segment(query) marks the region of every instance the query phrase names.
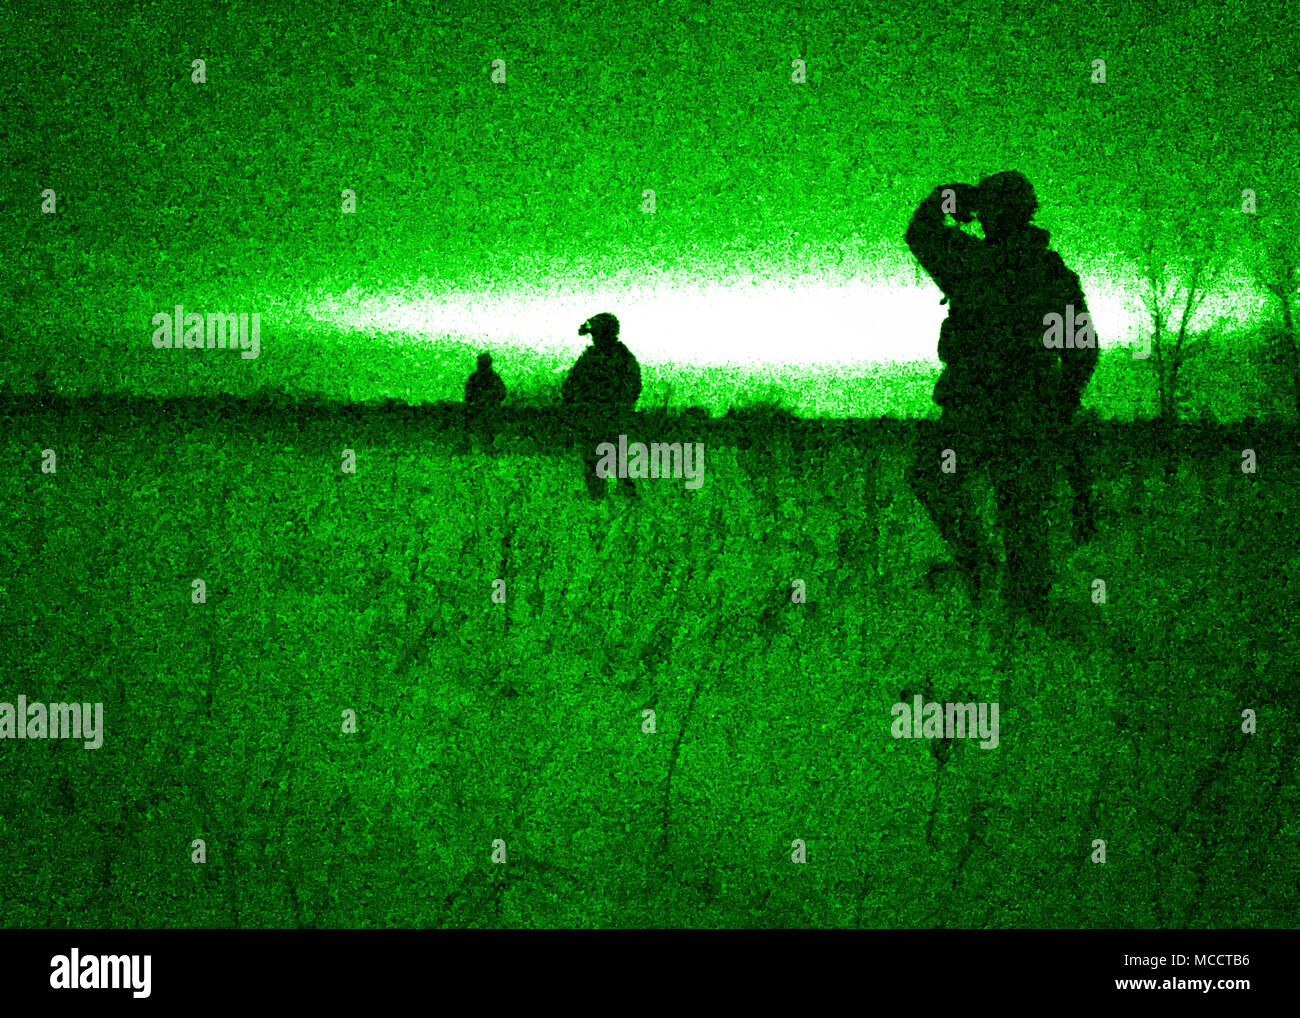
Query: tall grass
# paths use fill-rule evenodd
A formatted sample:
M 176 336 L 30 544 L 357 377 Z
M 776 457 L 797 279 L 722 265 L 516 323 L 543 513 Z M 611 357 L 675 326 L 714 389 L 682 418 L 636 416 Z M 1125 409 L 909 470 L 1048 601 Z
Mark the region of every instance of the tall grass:
M 1075 551 L 1058 538 L 1059 598 L 1093 620 L 1074 639 L 1012 629 L 996 610 L 975 614 L 956 591 L 925 594 L 916 580 L 940 544 L 901 482 L 907 443 L 876 448 L 708 447 L 704 489 L 647 480 L 640 501 L 587 502 L 573 455 L 511 447 L 494 457 L 458 455 L 449 440 L 337 422 L 275 433 L 231 421 L 75 419 L 13 419 L 1 478 L 5 699 L 104 701 L 109 733 L 98 752 L 55 741 L 6 742 L 0 749 L 0 867 L 8 874 L 3 926 L 1285 926 L 1296 914 L 1296 798 L 1295 638 L 1275 606 L 1296 602 L 1297 570 L 1289 555 L 1297 462 L 1279 453 L 1254 477 L 1234 469 L 1230 450 L 1196 459 L 1171 479 L 1135 455 L 1098 464 L 1108 527 L 1094 546 Z M 1000 748 L 892 739 L 890 707 L 919 692 L 927 698 L 1000 701 Z M 37 471 L 42 448 L 59 450 L 58 474 Z M 1239 733 L 1244 708 L 1259 712 L 1258 734 Z M 343 448 L 358 452 L 357 474 L 340 473 Z M 1108 604 L 1090 603 L 1095 578 L 1107 580 Z M 506 842 L 507 865 L 490 864 L 495 838 Z M 806 581 L 807 603 L 790 603 L 793 579 Z M 794 839 L 807 843 L 807 865 L 790 862 Z M 193 579 L 206 581 L 207 603 L 191 603 Z M 1107 844 L 1106 865 L 1089 862 L 1097 838 Z M 191 862 L 194 838 L 206 842 L 206 864 Z M 492 603 L 493 581 L 505 580 L 505 604 Z

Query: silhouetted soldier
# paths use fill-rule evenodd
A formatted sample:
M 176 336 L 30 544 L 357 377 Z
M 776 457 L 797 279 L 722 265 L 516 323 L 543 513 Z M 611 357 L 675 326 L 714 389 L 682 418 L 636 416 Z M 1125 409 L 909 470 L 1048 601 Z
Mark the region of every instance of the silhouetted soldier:
M 979 525 L 970 485 L 974 471 L 987 466 L 993 484 L 1008 565 L 1006 595 L 1013 609 L 1042 618 L 1052 581 L 1046 525 L 1057 466 L 1064 460 L 1079 512 L 1091 515 L 1087 476 L 1070 425 L 1098 356 L 1093 333 L 1085 333 L 1092 347 L 1053 348 L 1044 344 L 1049 313 L 1076 320 L 1088 309 L 1077 277 L 1048 246 L 1049 232 L 1029 223 L 1038 203 L 1028 179 L 1013 170 L 987 177 L 976 187 L 956 183 L 936 188 L 918 207 L 904 236 L 910 249 L 952 304 L 941 329 L 938 352 L 944 366 L 932 396 L 941 409 L 940 420 L 923 430 L 917 458 L 908 472 L 909 481 L 950 547 L 974 601 L 980 600 L 993 579 L 995 559 Z M 985 235 L 983 241 L 945 224 L 945 211 L 964 224 L 977 215 Z
M 492 367 L 492 359 L 490 353 L 484 352 L 478 355 L 476 371 L 469 376 L 465 386 L 465 419 L 467 436 L 477 437 L 480 445 L 490 450 L 495 425 L 499 416 L 499 412 L 506 395 L 506 389 L 502 380 Z
M 595 470 L 600 457 L 596 450 L 601 443 L 609 442 L 617 446 L 620 434 L 627 434 L 635 405 L 641 391 L 640 368 L 633 354 L 618 338 L 619 322 L 611 313 L 599 313 L 583 323 L 578 335 L 590 335 L 593 343 L 580 356 L 566 377 L 561 390 L 562 402 L 581 453 L 586 487 L 593 500 L 605 497 L 606 479 L 597 476 Z M 620 487 L 632 496 L 637 493 L 631 478 L 620 478 Z

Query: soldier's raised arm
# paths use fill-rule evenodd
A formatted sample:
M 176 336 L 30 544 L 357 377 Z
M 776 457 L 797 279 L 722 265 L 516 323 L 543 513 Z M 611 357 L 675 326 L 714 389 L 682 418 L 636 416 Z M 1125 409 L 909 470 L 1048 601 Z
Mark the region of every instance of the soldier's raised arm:
M 904 237 L 909 248 L 922 266 L 944 293 L 951 296 L 978 257 L 981 242 L 955 226 L 946 225 L 944 205 L 949 200 L 953 216 L 964 222 L 969 222 L 976 210 L 977 189 L 972 185 L 955 183 L 938 186 L 924 199 L 914 212 Z

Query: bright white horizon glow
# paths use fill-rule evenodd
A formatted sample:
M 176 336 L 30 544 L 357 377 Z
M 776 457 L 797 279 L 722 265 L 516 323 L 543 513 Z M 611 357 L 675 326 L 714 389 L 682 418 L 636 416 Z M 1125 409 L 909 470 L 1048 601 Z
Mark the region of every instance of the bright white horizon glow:
M 820 275 L 774 282 L 767 278 L 727 283 L 647 280 L 638 285 L 601 288 L 588 283 L 560 284 L 547 291 L 497 293 L 461 290 L 436 293 L 425 287 L 379 294 L 349 293 L 323 296 L 304 309 L 311 319 L 334 328 L 408 334 L 413 343 L 454 336 L 503 352 L 519 348 L 576 354 L 588 341 L 576 333 L 583 320 L 600 311 L 611 311 L 621 320 L 621 337 L 643 363 L 696 365 L 775 364 L 811 367 L 894 362 L 936 362 L 938 329 L 948 310 L 934 286 L 889 280 L 835 279 Z M 1137 344 L 1149 329 L 1138 285 L 1122 291 L 1083 279 L 1102 348 Z M 1244 285 L 1236 289 L 1219 288 L 1219 299 L 1207 301 L 1193 321 L 1199 330 L 1221 319 L 1227 329 L 1246 325 L 1257 315 L 1261 297 Z

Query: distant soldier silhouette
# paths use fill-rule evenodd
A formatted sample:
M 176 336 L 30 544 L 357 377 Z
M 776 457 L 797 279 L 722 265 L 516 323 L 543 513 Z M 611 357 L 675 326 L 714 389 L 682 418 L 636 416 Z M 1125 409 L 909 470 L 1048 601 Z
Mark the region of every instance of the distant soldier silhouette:
M 492 359 L 490 353 L 484 352 L 478 355 L 476 371 L 469 376 L 465 386 L 465 415 L 467 436 L 477 440 L 480 446 L 490 450 L 495 426 L 499 417 L 499 412 L 506 395 L 506 389 L 502 380 L 492 367 Z
M 566 377 L 561 390 L 562 402 L 576 441 L 580 448 L 587 493 L 595 500 L 604 499 L 607 479 L 596 476 L 596 466 L 600 457 L 596 450 L 601 443 L 609 442 L 617 446 L 619 435 L 628 433 L 634 408 L 641 391 L 640 368 L 633 354 L 618 338 L 620 322 L 612 313 L 600 313 L 587 320 L 579 329 L 579 335 L 590 335 L 593 343 L 580 356 Z M 631 478 L 620 478 L 620 488 L 630 495 L 636 496 L 635 486 Z
M 1098 358 L 1094 335 L 1091 348 L 1051 348 L 1044 344 L 1047 314 L 1077 318 L 1088 311 L 1078 278 L 1048 246 L 1049 232 L 1029 223 L 1038 204 L 1029 180 L 1014 170 L 984 178 L 977 187 L 956 183 L 936 188 L 918 207 L 904 236 L 910 250 L 944 293 L 951 310 L 940 331 L 938 354 L 944 365 L 932 398 L 941 408 L 941 418 L 925 429 L 907 479 L 954 553 L 955 563 L 974 601 L 981 601 L 992 582 L 996 564 L 991 547 L 980 529 L 970 484 L 976 471 L 987 470 L 994 489 L 1007 562 L 1006 599 L 1013 610 L 1037 620 L 1045 617 L 1052 580 L 1046 522 L 1057 468 L 1063 460 L 1075 495 L 1078 535 L 1085 536 L 1092 517 L 1088 478 L 1070 425 Z M 944 222 L 945 211 L 964 224 L 977 216 L 985 234 L 982 241 Z

